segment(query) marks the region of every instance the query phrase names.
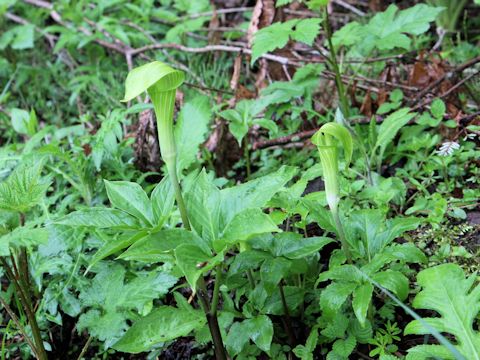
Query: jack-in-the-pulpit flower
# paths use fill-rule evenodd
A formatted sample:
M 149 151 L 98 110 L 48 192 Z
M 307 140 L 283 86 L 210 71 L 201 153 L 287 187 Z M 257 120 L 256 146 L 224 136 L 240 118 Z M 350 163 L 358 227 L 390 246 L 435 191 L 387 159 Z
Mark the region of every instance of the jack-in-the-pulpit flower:
M 168 167 L 176 156 L 176 152 L 173 133 L 173 119 L 176 89 L 184 82 L 184 73 L 158 61 L 155 61 L 136 68 L 129 72 L 125 85 L 125 97 L 123 101 L 129 101 L 147 91 L 153 104 L 157 122 L 158 134 L 162 157 Z
M 339 144 L 343 147 L 347 168 L 350 163 L 353 151 L 353 143 L 351 134 L 344 126 L 337 123 L 327 123 L 320 128 L 313 136 L 311 140 L 317 147 L 319 152 L 323 173 L 327 201 L 329 206 L 332 211 L 336 211 L 340 200 L 339 179 Z
M 188 218 L 181 193 L 180 187 L 177 176 L 177 168 L 176 164 L 177 160 L 176 148 L 174 134 L 173 121 L 176 91 L 179 86 L 183 83 L 185 77 L 183 72 L 172 68 L 164 63 L 157 61 L 140 66 L 130 71 L 127 77 L 125 85 L 125 93 L 124 102 L 131 100 L 145 92 L 149 95 L 153 104 L 157 122 L 158 135 L 161 155 L 166 165 L 173 186 L 175 190 L 176 198 L 185 228 L 190 228 Z
M 339 175 L 339 146 L 343 147 L 346 163 L 346 168 L 348 168 L 353 152 L 353 141 L 350 132 L 342 125 L 338 123 L 327 123 L 320 128 L 313 136 L 311 140 L 317 147 L 319 152 L 325 186 L 326 199 L 330 209 L 337 228 L 337 233 L 348 261 L 351 262 L 351 257 L 348 245 L 338 211 L 338 207 L 340 199 Z

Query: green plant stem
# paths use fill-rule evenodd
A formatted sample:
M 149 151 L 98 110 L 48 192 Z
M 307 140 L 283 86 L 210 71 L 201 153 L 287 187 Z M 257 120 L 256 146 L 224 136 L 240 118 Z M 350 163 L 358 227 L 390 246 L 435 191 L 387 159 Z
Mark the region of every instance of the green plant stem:
M 87 351 L 90 344 L 92 340 L 92 336 L 90 336 L 85 344 L 82 349 L 81 352 L 78 357 L 77 360 L 81 360 Z
M 341 244 L 346 256 L 347 260 L 349 264 L 352 264 L 352 259 L 349 246 L 347 241 L 346 238 L 343 226 L 339 216 L 339 212 L 338 209 L 334 209 L 332 208 L 331 210 L 333 218 L 335 222 L 338 237 L 339 237 Z
M 191 227 L 183 197 L 181 187 L 177 175 L 176 162 L 176 158 L 175 161 L 170 164 L 170 167 L 167 163 L 168 174 L 169 172 L 170 179 L 174 188 L 175 196 L 177 203 L 181 216 L 183 224 L 186 230 L 191 230 Z
M 336 85 L 340 103 L 340 107 L 344 117 L 348 120 L 350 116 L 350 111 L 347 96 L 344 85 L 342 79 L 342 75 L 338 64 L 336 52 L 332 39 L 332 31 L 330 23 L 328 11 L 327 6 L 324 9 L 324 23 L 327 40 L 330 53 L 330 63 L 333 71 L 335 75 L 335 83 Z
M 372 302 L 370 301 L 368 308 L 368 312 L 367 315 L 369 320 L 371 324 L 373 324 L 374 316 L 374 307 Z
M 444 175 L 444 179 L 447 193 L 450 191 L 450 182 L 448 172 L 448 168 L 444 156 L 440 156 L 442 164 L 442 167 Z
M 294 334 L 290 315 L 283 287 L 283 284 L 279 283 L 279 288 L 282 304 L 284 310 L 285 322 L 284 322 L 287 335 L 289 339 L 289 344 L 292 348 L 294 347 L 296 343 L 296 339 Z
M 2 262 L 3 266 L 7 272 L 11 282 L 13 283 L 24 309 L 26 315 L 32 330 L 33 335 L 35 344 L 35 350 L 37 354 L 37 358 L 40 360 L 47 360 L 48 358 L 43 343 L 40 330 L 37 323 L 35 314 L 31 300 L 28 295 L 28 289 L 24 288 L 22 283 L 24 282 L 19 272 L 13 255 L 11 254 L 12 268 L 9 267 L 7 262 L 2 258 Z
M 222 272 L 223 270 L 221 265 L 216 266 L 216 273 L 214 289 L 212 297 L 212 300 L 210 312 L 211 315 L 215 316 L 217 315 L 217 311 L 219 298 L 219 291 L 222 279 Z
M 200 277 L 198 284 L 198 294 L 202 308 L 205 313 L 212 338 L 214 345 L 215 355 L 217 360 L 227 360 L 227 354 L 223 344 L 223 342 L 219 326 L 216 312 L 217 305 L 210 307 L 205 284 L 203 277 Z M 177 202 L 185 229 L 190 231 L 191 227 L 182 194 L 181 187 L 178 180 L 176 170 L 176 158 L 175 163 L 171 162 L 169 167 L 167 163 L 169 173 L 174 189 Z M 217 291 L 217 304 L 218 300 L 219 282 L 215 282 L 215 288 Z M 215 290 L 214 291 L 214 303 L 215 301 Z M 218 277 L 221 272 L 217 272 Z M 212 309 L 214 310 L 212 314 Z
M 245 157 L 246 167 L 246 174 L 247 180 L 250 179 L 251 175 L 251 161 L 249 148 L 248 133 L 243 139 L 244 157 Z
M 252 289 L 256 288 L 255 287 L 255 281 L 253 275 L 253 273 L 251 269 L 248 269 L 246 272 L 248 280 Z
M 217 318 L 216 313 L 212 314 L 212 309 L 209 303 L 206 286 L 203 277 L 200 277 L 197 283 L 197 292 L 201 307 L 205 314 L 214 345 L 214 348 L 216 360 L 227 360 L 228 356 L 224 346 L 220 329 Z
M 26 341 L 30 347 L 32 351 L 37 358 L 39 357 L 37 351 L 36 347 L 33 342 L 28 335 L 26 331 L 13 311 L 10 307 L 0 295 L 0 302 L 12 320 L 16 325 Z
M 362 154 L 362 155 L 365 159 L 366 175 L 367 181 L 370 186 L 373 186 L 373 180 L 371 172 L 371 160 L 367 153 L 367 152 L 364 145 L 362 141 L 357 135 L 355 131 L 348 125 L 348 127 L 350 131 L 353 135 L 357 141 L 357 143 Z

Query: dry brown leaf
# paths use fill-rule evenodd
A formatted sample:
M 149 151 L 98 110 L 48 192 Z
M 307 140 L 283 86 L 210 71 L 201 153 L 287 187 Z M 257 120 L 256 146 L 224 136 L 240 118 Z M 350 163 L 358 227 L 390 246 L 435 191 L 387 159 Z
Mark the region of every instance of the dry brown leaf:
M 370 117 L 373 115 L 372 106 L 372 102 L 371 93 L 369 89 L 365 94 L 364 99 L 360 108 L 360 113 L 364 114 L 365 116 Z
M 417 61 L 414 65 L 410 73 L 409 80 L 408 82 L 410 86 L 423 87 L 427 86 L 431 82 L 431 78 L 427 67 L 423 61 Z

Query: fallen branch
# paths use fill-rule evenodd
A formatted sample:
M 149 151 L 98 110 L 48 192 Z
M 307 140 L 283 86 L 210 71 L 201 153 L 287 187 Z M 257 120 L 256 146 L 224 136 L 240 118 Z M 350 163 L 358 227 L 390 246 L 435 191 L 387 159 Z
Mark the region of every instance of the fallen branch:
M 255 141 L 252 146 L 252 150 L 255 150 L 267 148 L 275 146 L 289 144 L 299 142 L 314 135 L 320 128 L 315 129 L 303 131 L 289 135 L 273 139 Z M 370 117 L 360 117 L 351 119 L 351 124 L 363 124 L 370 123 L 371 119 Z M 376 116 L 375 119 L 377 123 L 381 123 L 384 117 Z
M 457 83 L 442 94 L 438 96 L 441 99 L 446 97 L 463 85 L 465 83 L 470 80 L 476 76 L 480 75 L 480 71 L 477 71 L 466 77 Z M 436 98 L 432 97 L 423 102 L 414 107 L 413 107 L 412 111 L 415 111 L 430 104 L 430 103 Z
M 480 62 L 480 56 L 478 56 L 456 67 L 442 76 L 440 77 L 425 88 L 416 95 L 416 99 L 412 105 L 421 101 L 423 97 L 437 87 L 447 78 L 453 75 L 453 74 L 462 72 L 466 69 L 475 65 Z
M 160 49 L 174 49 L 186 52 L 193 53 L 203 53 L 219 51 L 228 52 L 238 53 L 242 53 L 251 55 L 253 50 L 246 48 L 234 46 L 220 45 L 208 45 L 204 47 L 188 47 L 180 44 L 172 43 L 154 43 L 156 44 L 147 45 L 139 48 L 133 49 L 132 48 L 130 52 L 132 56 L 148 51 Z M 270 54 L 265 54 L 260 57 L 272 61 L 277 62 L 283 65 L 287 65 L 300 66 L 299 63 L 288 58 L 276 55 Z
M 356 8 L 352 5 L 348 4 L 346 1 L 340 0 L 333 0 L 333 4 L 334 3 L 348 10 L 349 10 L 359 16 L 362 17 L 366 15 L 366 13 Z

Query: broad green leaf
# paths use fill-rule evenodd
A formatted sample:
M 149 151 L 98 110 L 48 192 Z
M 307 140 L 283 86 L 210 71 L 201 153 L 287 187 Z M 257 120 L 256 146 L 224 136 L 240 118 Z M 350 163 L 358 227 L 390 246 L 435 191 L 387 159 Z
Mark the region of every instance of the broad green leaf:
M 146 236 L 147 236 L 147 232 L 142 231 L 133 234 L 129 233 L 125 234 L 121 234 L 118 238 L 114 237 L 110 238 L 104 245 L 99 248 L 90 261 L 86 272 L 89 272 L 92 267 L 101 260 L 119 251 L 128 247 Z
M 295 98 L 299 98 L 306 94 L 307 86 L 301 79 L 296 81 L 294 76 L 293 80 L 288 82 L 278 81 L 272 83 L 267 87 L 261 91 L 261 95 L 253 104 L 253 113 L 257 114 L 272 104 L 277 104 L 290 102 Z M 310 76 L 315 76 L 315 74 L 311 72 Z
M 222 235 L 221 240 L 229 244 L 232 244 L 244 241 L 255 235 L 266 233 L 274 232 L 279 230 L 273 220 L 259 208 L 251 208 L 240 212 L 234 217 L 226 227 Z
M 329 320 L 325 328 L 326 329 L 321 330 L 321 334 L 326 337 L 333 342 L 336 339 L 345 337 L 345 335 L 350 323 L 346 315 L 342 312 L 334 312 L 325 318 Z
M 371 278 L 383 287 L 397 295 L 400 300 L 403 301 L 407 298 L 409 290 L 409 282 L 407 277 L 400 272 L 389 269 L 385 271 L 376 273 L 371 276 Z
M 2 236 L 0 236 L 0 256 L 7 256 L 10 254 L 9 247 L 17 248 L 25 246 L 26 247 L 30 247 L 35 246 L 46 243 L 48 240 L 48 230 L 44 228 L 32 228 L 24 226 L 25 227 L 19 227 L 13 230 L 13 231 Z
M 89 334 L 95 338 L 103 342 L 105 347 L 108 348 L 120 338 L 128 326 L 124 315 L 118 312 L 112 311 L 102 312 L 96 309 L 92 309 L 87 311 L 79 317 L 77 324 L 78 332 L 87 329 Z
M 208 243 L 211 244 L 217 239 L 219 231 L 219 212 L 220 192 L 215 185 L 211 182 L 204 169 L 195 179 L 193 184 L 187 192 L 185 196 L 185 201 L 190 222 L 192 227 L 198 235 Z
M 358 284 L 362 283 L 364 278 L 354 265 L 346 264 L 344 265 L 336 266 L 327 271 L 322 272 L 318 278 L 317 283 L 323 282 L 329 280 L 335 280 L 343 282 L 354 282 Z
M 356 340 L 353 335 L 349 335 L 346 339 L 340 339 L 336 340 L 332 346 L 332 350 L 327 356 L 327 360 L 334 360 L 338 359 L 339 360 L 348 359 L 351 354 L 355 348 L 356 344 Z
M 184 72 L 176 70 L 165 64 L 158 61 L 154 61 L 138 67 L 130 71 L 125 82 L 125 96 L 122 101 L 126 102 L 131 100 L 145 92 L 150 88 L 154 86 L 159 91 L 166 91 L 178 88 L 184 82 Z
M 242 184 L 234 187 L 221 190 L 221 197 L 219 205 L 221 214 L 220 229 L 224 229 L 227 224 L 232 220 L 235 215 L 248 208 L 261 208 L 295 175 L 297 171 L 294 167 L 283 166 L 278 170 L 270 174 Z
M 197 281 L 203 273 L 212 269 L 217 265 L 222 262 L 224 257 L 223 253 L 219 253 L 214 257 L 195 244 L 182 244 L 175 249 L 175 253 L 176 263 L 185 276 L 192 289 L 196 289 Z
M 405 243 L 403 244 L 393 244 L 385 249 L 384 253 L 390 255 L 396 259 L 400 260 L 404 262 L 413 263 L 427 263 L 427 258 L 423 252 L 416 246 L 412 243 Z
M 192 100 L 185 103 L 182 108 L 178 116 L 175 128 L 175 137 L 177 148 L 177 170 L 180 172 L 190 166 L 195 160 L 199 151 L 199 147 L 206 139 L 206 135 L 209 129 L 208 127 L 212 117 L 212 112 L 209 97 L 198 95 Z
M 149 235 L 136 242 L 127 250 L 118 257 L 127 260 L 132 260 L 148 262 L 160 262 L 165 261 L 167 253 L 172 254 L 175 249 L 180 245 L 185 244 L 194 244 L 199 246 L 203 246 L 204 250 L 205 250 L 205 246 L 200 238 L 192 232 L 180 228 L 176 229 L 166 229 Z M 208 247 L 206 249 L 208 252 Z
M 127 320 L 133 320 L 133 310 L 140 312 L 149 307 L 152 301 L 167 293 L 170 288 L 176 283 L 177 279 L 173 276 L 165 272 L 152 270 L 148 273 L 129 278 L 129 282 L 125 282 L 126 270 L 117 263 L 100 263 L 98 272 L 95 276 L 81 292 L 79 297 L 83 307 L 89 310 L 80 316 L 78 323 L 79 330 L 87 329 L 91 335 L 104 342 L 107 348 L 117 341 L 128 327 Z
M 10 113 L 11 115 L 11 123 L 13 128 L 17 133 L 22 134 L 28 134 L 28 124 L 30 120 L 30 115 L 28 111 L 16 108 L 13 108 Z
M 335 33 L 333 38 L 335 46 L 349 46 L 354 45 L 355 49 L 365 56 L 375 48 L 382 50 L 390 50 L 396 48 L 402 48 L 407 50 L 411 48 L 411 38 L 407 35 L 419 35 L 426 32 L 430 28 L 430 23 L 436 19 L 439 13 L 443 11 L 443 7 L 434 7 L 423 4 L 418 4 L 403 10 L 399 10 L 396 5 L 390 5 L 386 11 L 377 13 L 367 24 L 361 25 L 356 22 L 351 22 Z
M 476 274 L 466 277 L 461 267 L 455 264 L 443 264 L 421 271 L 417 277 L 417 282 L 422 288 L 413 301 L 413 308 L 434 311 L 438 316 L 422 319 L 428 324 L 440 332 L 451 334 L 456 340 L 453 346 L 466 359 L 476 360 L 480 359 L 480 332 L 473 326 L 480 310 L 480 285 L 473 285 L 476 281 Z M 446 348 L 442 346 L 430 346 L 413 347 L 409 352 L 408 359 L 426 359 L 433 354 L 447 354 Z M 420 321 L 414 320 L 408 324 L 405 330 L 405 334 L 427 334 L 431 332 Z M 441 359 L 455 359 L 454 354 L 443 355 Z
M 290 38 L 294 40 L 302 42 L 311 45 L 319 32 L 321 19 L 315 18 L 310 19 L 302 19 L 304 20 L 293 19 L 282 23 L 278 22 L 258 30 L 255 34 L 252 49 L 252 64 L 261 56 L 278 48 L 283 48 L 288 42 Z
M 145 317 L 138 320 L 134 324 L 117 343 L 114 344 L 113 348 L 119 351 L 129 353 L 138 353 L 148 351 L 155 345 L 163 343 L 181 337 L 189 335 L 194 330 L 201 328 L 205 324 L 206 319 L 202 312 L 198 310 L 194 312 L 176 308 L 169 306 L 161 306 L 153 311 Z
M 260 271 L 260 275 L 268 294 L 275 290 L 282 279 L 286 277 L 293 262 L 283 258 L 274 258 L 265 260 L 261 266 Z
M 254 38 L 252 49 L 252 64 L 261 56 L 278 48 L 282 48 L 288 43 L 290 34 L 296 20 L 292 21 L 288 21 L 284 23 L 277 22 L 269 26 L 263 28 L 259 30 L 255 33 Z
M 31 24 L 26 24 L 28 25 L 23 25 L 15 27 L 15 37 L 11 43 L 11 48 L 13 49 L 20 50 L 32 48 L 34 47 L 34 36 L 35 26 Z
M 114 207 L 124 211 L 144 222 L 146 224 L 153 226 L 154 223 L 152 205 L 147 195 L 140 185 L 136 183 L 124 181 L 111 181 L 105 180 L 105 185 L 110 202 Z
M 21 164 L 13 171 L 7 179 L 0 183 L 0 210 L 14 211 L 24 213 L 31 209 L 33 207 L 41 203 L 49 186 L 49 181 L 41 177 L 43 163 L 39 161 L 34 164 Z
M 252 341 L 263 351 L 268 352 L 270 348 L 273 336 L 273 325 L 269 317 L 263 315 L 259 315 L 259 316 L 246 320 L 247 325 L 247 330 Z
M 164 224 L 171 212 L 172 212 L 175 200 L 175 195 L 173 187 L 169 177 L 167 176 L 160 181 L 152 192 L 150 196 L 150 201 L 152 205 L 152 209 L 155 220 L 155 225 L 160 226 Z
M 257 102 L 253 100 L 241 100 L 236 105 L 235 109 L 230 109 L 220 112 L 219 115 L 224 118 L 229 122 L 229 129 L 232 134 L 235 138 L 240 146 L 242 145 L 242 140 L 248 132 L 249 127 L 253 125 L 254 117 L 263 109 L 256 109 Z
M 7 31 L 5 31 L 1 34 L 0 39 L 0 50 L 4 50 L 11 42 L 15 36 L 15 28 L 14 28 Z
M 79 226 L 92 227 L 102 229 L 136 229 L 140 228 L 140 224 L 137 219 L 122 211 L 116 209 L 99 207 L 97 208 L 91 208 L 75 211 L 55 221 L 56 224 L 78 227 Z
M 321 19 L 317 18 L 311 18 L 305 19 L 299 21 L 295 26 L 295 30 L 291 33 L 291 38 L 296 41 L 299 41 L 311 46 L 312 45 L 320 30 Z
M 353 291 L 353 297 L 352 306 L 355 314 L 361 325 L 364 326 L 365 324 L 368 309 L 371 302 L 373 290 L 373 285 L 368 283 L 360 286 Z
M 261 251 L 251 250 L 247 250 L 240 253 L 235 256 L 233 261 L 228 270 L 229 275 L 234 275 L 239 273 L 243 274 L 248 270 L 255 269 L 261 265 L 264 260 L 271 259 L 271 257 L 268 253 Z
M 278 133 L 278 127 L 276 123 L 272 120 L 263 118 L 261 119 L 254 119 L 253 124 L 258 125 L 263 128 L 269 130 L 270 134 L 270 136 L 274 135 Z
M 1 238 L 0 236 L 0 256 L 8 256 L 10 255 L 9 242 L 8 237 L 6 240 L 3 235 Z
M 230 122 L 229 125 L 229 129 L 230 133 L 234 136 L 240 146 L 242 145 L 242 141 L 245 136 L 248 132 L 249 127 L 248 123 L 244 122 Z
M 373 331 L 371 322 L 367 319 L 363 325 L 362 326 L 358 320 L 359 319 L 351 319 L 351 321 L 349 325 L 349 329 L 351 332 L 355 337 L 358 343 L 364 344 L 368 343 L 373 336 Z
M 124 307 L 142 309 L 144 304 L 149 301 L 167 293 L 169 288 L 175 284 L 177 279 L 173 276 L 165 272 L 151 271 L 149 273 L 136 276 L 125 284 L 125 278 L 126 270 L 117 263 L 102 263 L 99 271 L 87 287 L 80 293 L 80 299 L 85 307 L 90 307 L 101 308 L 110 311 L 115 311 L 120 310 Z
M 273 336 L 273 325 L 268 316 L 261 315 L 256 317 L 239 322 L 233 324 L 228 334 L 226 341 L 226 346 L 230 355 L 234 356 L 239 354 L 243 349 L 250 339 L 262 350 L 269 353 L 271 343 Z
M 411 243 L 405 243 L 403 244 L 393 244 L 386 247 L 382 252 L 376 254 L 369 263 L 361 267 L 361 271 L 365 273 L 369 276 L 378 271 L 385 265 L 395 261 L 398 261 L 402 263 L 416 263 L 423 264 L 427 262 L 427 258 L 418 247 Z M 360 278 L 363 277 L 359 274 Z
M 396 111 L 384 119 L 378 130 L 378 134 L 377 141 L 374 147 L 373 152 L 374 152 L 378 149 L 380 149 L 381 154 L 387 146 L 395 137 L 400 129 L 408 123 L 417 113 L 411 113 L 409 108 L 403 108 Z
M 408 352 L 407 357 L 406 355 L 406 360 L 428 360 L 432 359 L 451 360 L 468 360 L 456 357 L 444 346 L 440 345 L 417 345 L 407 350 Z
M 285 299 L 289 310 L 294 313 L 304 301 L 304 290 L 300 288 L 293 286 L 284 286 Z M 280 295 L 280 291 L 274 291 L 273 294 L 266 299 L 265 304 L 262 311 L 267 314 L 276 315 L 284 315 L 284 309 L 281 296 Z
M 334 241 L 333 239 L 326 237 L 310 237 L 306 238 L 296 233 L 286 232 L 275 235 L 273 246 L 273 254 L 276 256 L 283 256 L 289 259 L 299 259 L 318 252 L 326 245 Z
M 446 110 L 446 106 L 444 102 L 439 98 L 436 98 L 431 104 L 430 111 L 433 116 L 437 119 L 443 119 L 443 117 L 445 114 Z
M 232 357 L 242 352 L 243 349 L 250 339 L 249 334 L 245 330 L 245 326 L 240 322 L 235 322 L 231 327 L 225 340 L 225 345 L 228 352 Z
M 421 220 L 413 217 L 399 217 L 392 219 L 386 220 L 384 213 L 377 209 L 363 209 L 352 213 L 350 217 L 346 219 L 347 226 L 346 231 L 347 238 L 352 246 L 358 249 L 361 255 L 366 257 L 371 261 L 376 254 L 379 253 L 395 239 L 401 236 L 404 232 L 415 229 L 420 225 Z
M 338 311 L 345 302 L 350 294 L 355 290 L 358 285 L 352 282 L 342 282 L 336 283 L 334 282 L 329 285 L 321 292 L 320 301 L 320 306 L 322 310 L 326 315 L 326 316 L 330 316 L 338 312 Z
M 318 328 L 314 327 L 311 331 L 308 337 L 305 345 L 300 345 L 296 346 L 293 350 L 294 354 L 302 360 L 313 360 L 313 353 L 318 343 Z

